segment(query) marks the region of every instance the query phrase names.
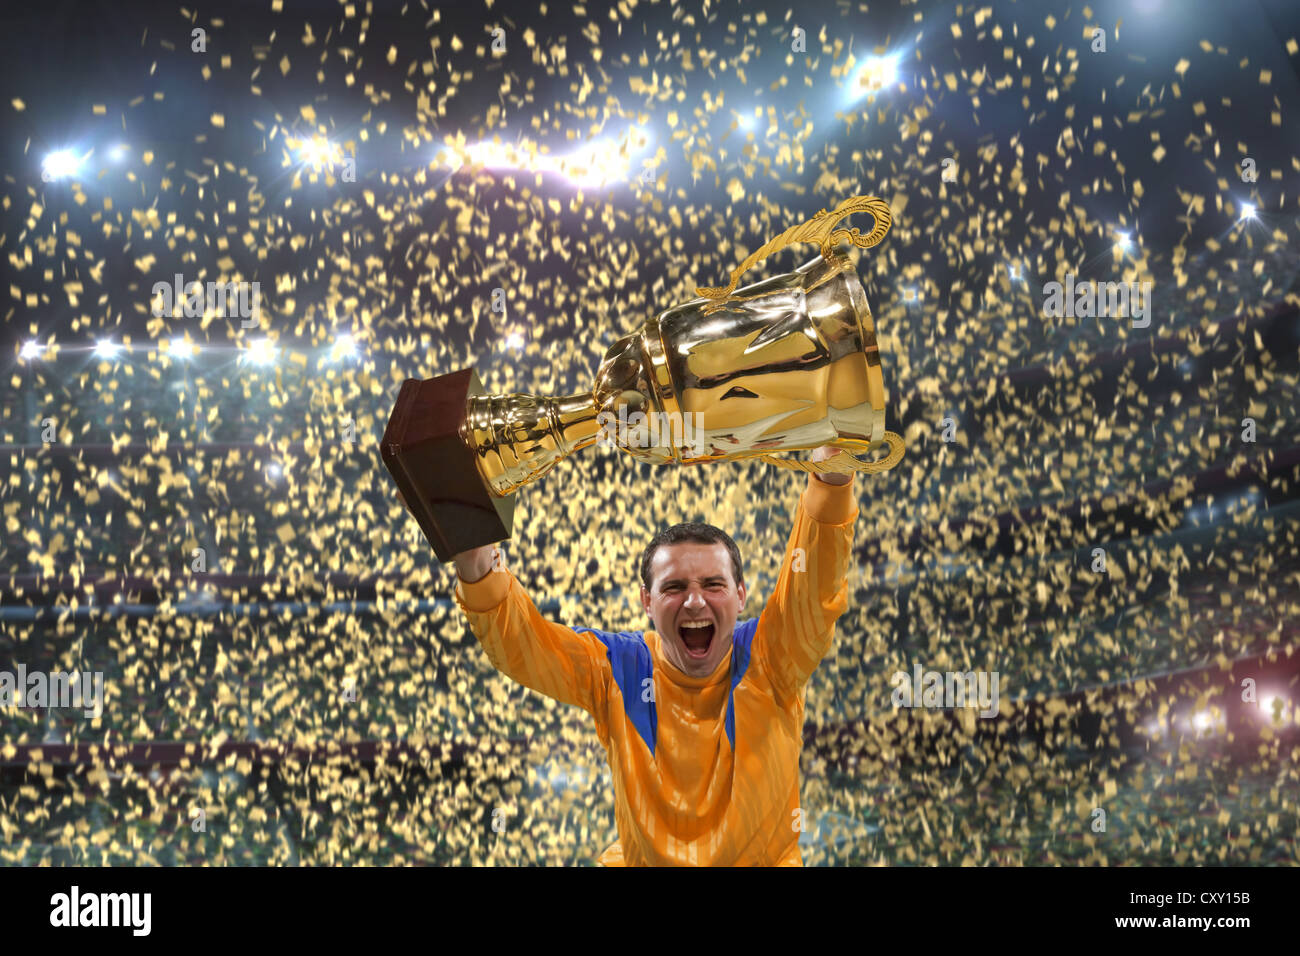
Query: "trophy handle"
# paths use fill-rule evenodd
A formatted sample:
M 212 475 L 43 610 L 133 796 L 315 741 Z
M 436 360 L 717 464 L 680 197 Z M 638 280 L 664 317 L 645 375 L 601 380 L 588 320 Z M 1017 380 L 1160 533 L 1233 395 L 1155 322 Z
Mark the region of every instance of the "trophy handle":
M 872 447 L 873 443 L 846 438 L 839 438 L 827 444 L 843 449 L 841 454 L 822 462 L 815 462 L 778 458 L 771 455 L 759 455 L 759 459 L 778 467 L 809 472 L 849 474 L 858 473 L 875 473 L 890 470 L 900 462 L 905 452 L 905 443 L 899 435 L 891 431 L 885 431 L 883 441 L 890 445 L 890 453 L 883 459 L 865 463 L 856 458 L 852 452 L 866 450 Z
M 790 245 L 797 243 L 817 243 L 822 259 L 831 259 L 834 245 L 846 239 L 859 248 L 870 248 L 878 244 L 889 230 L 892 222 L 892 213 L 887 203 L 876 197 L 855 196 L 843 202 L 833 211 L 822 209 L 810 220 L 790 228 L 752 254 L 732 274 L 728 286 L 712 288 L 697 287 L 696 294 L 703 298 L 720 301 L 730 296 L 735 290 L 743 274 L 759 261 Z M 858 229 L 835 230 L 834 226 L 842 219 L 856 212 L 867 212 L 874 218 L 874 227 L 865 238 Z

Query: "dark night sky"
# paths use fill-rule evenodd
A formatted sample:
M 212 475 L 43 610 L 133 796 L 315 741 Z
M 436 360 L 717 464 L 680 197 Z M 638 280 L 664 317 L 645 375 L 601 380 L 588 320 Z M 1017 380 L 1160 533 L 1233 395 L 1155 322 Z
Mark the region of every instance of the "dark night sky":
M 472 54 L 487 24 L 501 20 L 537 30 L 540 48 L 564 38 L 568 64 L 607 71 L 610 94 L 632 115 L 643 105 L 628 89 L 627 77 L 683 71 L 670 40 L 732 56 L 753 44 L 745 85 L 730 71 L 711 79 L 698 68 L 688 77 L 685 100 L 658 104 L 644 116 L 665 156 L 669 187 L 690 204 L 730 209 L 726 186 L 734 168 L 693 181 L 681 147 L 667 138 L 666 112 L 673 107 L 687 118 L 706 92 L 726 91 L 727 111 L 759 105 L 789 119 L 804 108 L 817 124 L 807 146 L 814 158 L 832 149 L 881 148 L 898 160 L 916 143 L 888 134 L 903 111 L 925 101 L 917 87 L 880 102 L 891 118 L 867 135 L 864 123 L 849 131 L 833 119 L 834 93 L 822 64 L 811 88 L 784 62 L 786 7 L 773 4 L 716 4 L 687 27 L 682 6 L 639 4 L 619 36 L 610 20 L 576 15 L 572 4 L 552 4 L 544 17 L 532 3 L 516 14 L 498 4 L 443 7 L 433 25 L 433 7 L 375 3 L 355 85 L 346 87 L 337 48 L 355 43 L 363 6 L 345 28 L 340 4 L 288 2 L 275 14 L 268 0 L 201 9 L 197 21 L 211 30 L 207 55 L 189 52 L 189 24 L 176 4 L 54 2 L 4 11 L 4 107 L 0 112 L 5 191 L 12 201 L 3 218 L 7 251 L 16 249 L 34 187 L 53 213 L 69 208 L 67 184 L 41 184 L 40 158 L 61 145 L 96 150 L 89 164 L 105 176 L 83 176 L 91 210 L 106 195 L 121 209 L 155 202 L 189 220 L 196 209 L 221 211 L 211 189 L 207 202 L 157 191 L 163 165 L 174 161 L 173 181 L 213 160 L 227 161 L 255 176 L 268 208 L 284 215 L 284 230 L 311 232 L 310 212 L 333 200 L 308 187 L 289 211 L 281 205 L 289 193 L 277 145 L 265 142 L 276 113 L 291 120 L 308 101 L 342 139 L 368 124 L 372 136 L 359 153 L 359 184 L 385 194 L 384 174 L 411 175 L 430 160 L 432 146 L 405 143 L 400 131 L 415 124 L 416 95 L 402 86 L 405 65 L 430 57 L 430 39 L 441 36 L 435 98 L 446 94 L 448 65 L 476 71 L 425 129 L 436 139 L 459 132 L 474 141 L 504 72 L 535 83 L 532 104 L 510 105 L 497 131 L 506 139 L 532 132 L 530 121 L 547 109 L 558 116 L 578 75 L 551 76 L 515 41 L 502 62 L 485 64 Z M 1078 35 L 1079 11 L 1047 41 L 1041 22 L 1061 4 L 994 4 L 992 21 L 1016 22 L 1040 36 L 1018 68 L 998 55 L 1004 45 L 967 28 L 959 40 L 949 30 L 955 5 L 871 5 L 861 14 L 844 5 L 801 5 L 797 12 L 813 34 L 904 51 L 900 80 L 982 67 L 1015 80 L 1014 89 L 981 95 L 978 112 L 964 96 L 947 96 L 930 111 L 935 147 L 928 158 L 954 154 L 968 164 L 977 149 L 1018 135 L 1027 157 L 1054 153 L 1069 103 L 1079 105 L 1073 128 L 1082 133 L 1091 115 L 1137 109 L 1146 85 L 1163 115 L 1118 127 L 1106 115 L 1103 156 L 1081 148 L 1067 170 L 1054 159 L 1042 190 L 1031 190 L 999 244 L 1031 260 L 1042 251 L 1018 224 L 1051 216 L 1063 189 L 1078 203 L 1085 184 L 1115 171 L 1113 153 L 1146 189 L 1136 223 L 1154 268 L 1186 231 L 1179 188 L 1213 197 L 1215 176 L 1229 175 L 1241 142 L 1264 170 L 1281 169 L 1286 179 L 1258 183 L 1267 200 L 1286 196 L 1296 149 L 1297 57 L 1286 54 L 1285 40 L 1300 35 L 1300 9 L 1291 3 L 1095 3 L 1095 22 L 1123 25 L 1104 56 L 1091 55 Z M 126 256 L 120 236 L 98 242 L 82 228 L 83 241 L 105 260 L 109 305 L 90 312 L 97 328 L 145 334 L 128 282 L 141 288 L 174 271 L 162 244 L 149 283 L 139 283 L 129 263 L 149 245 L 139 238 Z M 963 272 L 940 236 L 896 236 L 897 271 L 917 263 L 941 290 Z M 1019 78 L 1041 74 L 1043 56 L 1057 58 L 1062 42 L 1082 51 L 1074 87 L 1047 103 L 1036 81 L 1029 112 L 1021 104 Z M 815 210 L 750 177 L 751 190 L 726 216 L 752 248 L 767 235 L 749 219 L 755 192 L 764 192 L 804 217 Z M 34 321 L 42 333 L 68 336 L 68 310 L 60 295 L 39 310 L 13 309 L 5 323 L 16 338 Z M 246 275 L 303 271 L 303 255 L 279 244 L 261 266 L 237 247 L 232 254 Z M 1130 194 L 1119 188 L 1088 197 L 1088 214 L 1106 222 L 1135 216 Z M 436 291 L 417 270 L 403 268 L 402 249 L 353 242 L 354 253 L 379 255 L 404 285 Z M 955 211 L 998 207 L 996 182 L 984 177 L 950 200 Z M 452 217 L 435 201 L 398 234 L 399 242 L 416 242 Z M 1203 121 L 1212 122 L 1223 153 L 1210 172 L 1203 151 L 1183 148 L 1189 136 L 1204 136 Z M 118 141 L 130 143 L 142 181 L 130 186 L 106 153 Z M 904 183 L 912 223 L 932 222 L 941 203 Z M 323 296 L 325 272 L 301 275 L 300 302 Z M 1193 61 L 1179 100 L 1168 89 L 1181 56 Z M 648 248 L 647 233 L 622 222 L 608 234 Z M 607 194 L 633 217 L 646 207 L 626 189 Z M 1190 249 L 1222 230 L 1204 220 L 1193 227 Z M 594 63 L 587 23 L 600 23 L 601 62 Z M 592 119 L 562 115 L 562 128 L 584 134 Z M 1271 125 L 1266 101 L 1275 95 L 1283 106 L 1283 125 Z M 28 293 L 43 283 L 29 272 L 8 278 Z M 799 174 L 783 174 L 782 181 L 816 182 L 816 161 Z M 1206 39 L 1231 51 L 1229 56 L 1206 56 L 1196 46 Z M 714 241 L 681 229 L 687 248 L 704 249 Z M 331 29 L 324 84 L 313 75 Z M 368 82 L 392 97 L 374 105 L 363 92 Z M 1168 151 L 1160 163 L 1151 160 L 1153 130 Z M 859 185 L 887 192 L 880 170 Z M 260 97 L 251 94 L 249 75 L 260 62 Z M 1211 114 L 1194 118 L 1190 103 L 1207 99 Z M 137 163 L 146 148 L 158 156 L 148 171 Z M 449 54 L 453 33 L 469 44 L 460 54 Z M 275 66 L 286 52 L 294 64 L 286 77 Z M 310 23 L 317 42 L 303 47 L 304 22 Z M 570 144 L 552 128 L 549 142 L 558 150 Z M 227 118 L 221 131 L 207 121 L 217 111 Z M 398 49 L 395 67 L 384 62 L 390 44 Z M 793 79 L 786 87 L 768 89 L 784 73 Z M 1271 84 L 1260 85 L 1260 70 L 1272 70 Z M 27 105 L 20 113 L 8 104 L 15 96 Z M 105 116 L 92 115 L 94 103 L 107 104 Z M 763 28 L 749 20 L 766 10 Z

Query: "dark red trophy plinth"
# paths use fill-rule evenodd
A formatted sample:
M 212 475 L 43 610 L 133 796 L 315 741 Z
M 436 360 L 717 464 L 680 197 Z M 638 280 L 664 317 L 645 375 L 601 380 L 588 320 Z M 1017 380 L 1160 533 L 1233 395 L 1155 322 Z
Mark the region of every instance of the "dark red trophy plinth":
M 510 538 L 515 495 L 500 498 L 492 493 L 480 475 L 473 450 L 460 435 L 465 422 L 468 396 L 485 394 L 474 370 L 469 368 L 427 380 L 408 379 L 403 383 L 381 442 L 382 458 L 439 560 L 446 562 L 455 554 Z

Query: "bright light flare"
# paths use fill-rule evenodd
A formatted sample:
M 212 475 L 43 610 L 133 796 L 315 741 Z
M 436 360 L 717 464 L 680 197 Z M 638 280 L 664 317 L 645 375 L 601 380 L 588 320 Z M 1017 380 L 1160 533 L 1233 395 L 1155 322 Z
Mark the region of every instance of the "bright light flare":
M 487 168 L 528 168 L 529 164 L 545 166 L 550 162 L 549 157 L 542 156 L 534 157 L 526 151 L 507 144 L 491 141 L 482 141 L 471 146 L 469 153 L 471 165 L 481 165 Z
M 72 150 L 62 149 L 51 153 L 46 156 L 42 164 L 42 179 L 46 181 L 54 181 L 75 175 L 81 166 L 81 159 L 74 154 Z
M 495 170 L 518 170 L 528 173 L 559 173 L 579 187 L 594 188 L 626 180 L 633 169 L 633 156 L 643 151 L 650 138 L 639 127 L 631 127 L 620 139 L 602 139 L 582 146 L 567 155 L 559 157 L 532 151 L 521 146 L 493 141 L 478 142 L 458 151 L 453 149 L 440 153 L 453 173 L 467 166 Z
M 578 186 L 589 188 L 599 188 L 609 183 L 622 181 L 627 178 L 632 167 L 631 160 L 632 146 L 627 142 L 619 143 L 607 140 L 602 140 L 584 146 L 558 163 L 558 170 Z
M 310 139 L 300 142 L 298 149 L 298 156 L 300 160 L 318 170 L 322 167 L 331 167 L 342 160 L 342 153 L 338 145 L 323 137 L 315 136 Z
M 1285 726 L 1291 721 L 1294 710 L 1292 701 L 1284 695 L 1278 694 L 1266 694 L 1260 698 L 1258 708 L 1260 718 L 1275 727 Z
M 43 354 L 44 348 L 37 341 L 28 341 L 23 344 L 20 351 L 20 357 L 25 360 L 29 360 L 37 358 Z
M 1189 721 L 1190 727 L 1199 734 L 1215 734 L 1226 730 L 1226 719 L 1224 714 L 1215 707 L 1209 708 L 1211 709 L 1199 711 L 1192 715 Z
M 851 82 L 851 89 L 854 100 L 866 95 L 870 100 L 877 94 L 899 85 L 899 67 L 902 57 L 902 53 L 896 52 L 885 55 L 871 55 L 866 58 Z
M 336 337 L 331 346 L 330 357 L 334 360 L 339 360 L 356 357 L 358 353 L 356 342 L 351 334 L 344 334 Z
M 626 155 L 620 157 L 616 147 L 608 143 L 597 143 L 589 146 L 561 162 L 561 169 L 574 183 L 591 188 L 599 187 L 609 181 L 624 178 L 628 169 Z
M 1254 219 L 1257 213 L 1257 209 L 1255 205 L 1251 203 L 1243 203 L 1241 206 L 1240 220 Z
M 103 339 L 98 341 L 93 351 L 95 356 L 105 359 L 110 359 L 117 356 L 122 347 L 108 339 Z
M 278 355 L 278 351 L 268 339 L 262 338 L 252 342 L 243 357 L 245 361 L 260 366 L 266 366 L 272 364 Z

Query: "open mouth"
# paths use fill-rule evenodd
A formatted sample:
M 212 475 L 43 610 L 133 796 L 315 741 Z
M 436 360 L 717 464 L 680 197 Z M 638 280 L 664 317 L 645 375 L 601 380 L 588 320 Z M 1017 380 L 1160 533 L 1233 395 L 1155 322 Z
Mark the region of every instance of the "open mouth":
M 715 625 L 711 622 L 688 622 L 679 625 L 679 636 L 689 656 L 695 659 L 702 659 L 707 656 L 716 630 Z

